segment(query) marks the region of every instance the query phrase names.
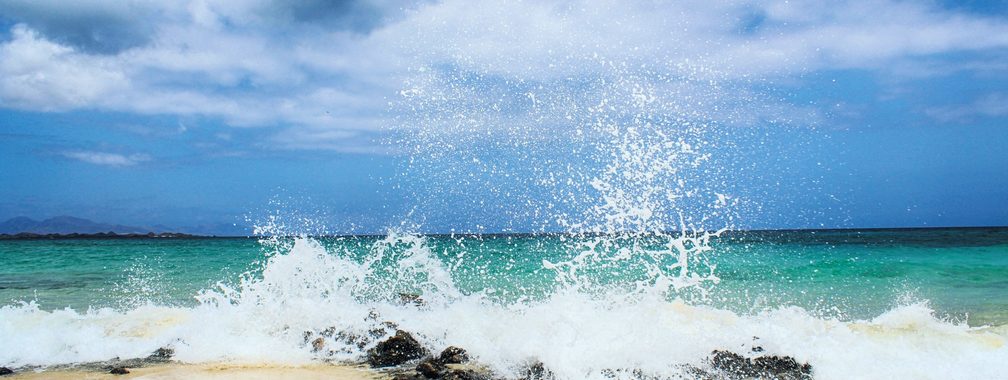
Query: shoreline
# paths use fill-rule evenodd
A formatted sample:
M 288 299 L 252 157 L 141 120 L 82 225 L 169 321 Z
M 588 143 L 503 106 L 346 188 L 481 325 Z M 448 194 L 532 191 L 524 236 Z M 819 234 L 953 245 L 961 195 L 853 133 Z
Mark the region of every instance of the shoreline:
M 45 367 L 0 368 L 0 376 L 12 379 L 168 379 L 218 380 L 243 379 L 428 380 L 556 380 L 569 376 L 560 376 L 538 359 L 527 361 L 516 373 L 509 376 L 494 371 L 490 366 L 471 358 L 465 349 L 451 345 L 438 354 L 416 340 L 411 333 L 396 328 L 394 335 L 388 336 L 366 351 L 366 361 L 358 364 L 352 363 L 337 364 L 325 361 L 305 364 L 215 362 L 187 364 L 171 360 L 175 350 L 166 347 L 160 348 L 147 357 L 122 360 L 115 358 L 107 361 Z M 680 364 L 675 366 L 681 375 L 707 379 L 769 378 L 797 380 L 810 380 L 814 378 L 812 366 L 789 356 L 767 355 L 755 341 L 749 349 L 741 353 L 730 350 L 713 350 L 702 365 Z M 344 331 L 338 332 L 327 329 L 320 332 L 307 331 L 304 342 L 316 351 L 325 350 L 327 338 L 366 345 L 368 338 Z M 601 374 L 611 378 L 619 374 L 646 375 L 642 378 L 657 378 L 638 368 L 621 366 L 601 369 Z
M 2 378 L 6 379 L 37 380 L 46 379 L 68 380 L 73 379 L 147 379 L 170 380 L 178 379 L 209 380 L 254 379 L 291 379 L 374 380 L 391 379 L 389 375 L 369 368 L 363 365 L 316 364 L 298 365 L 270 365 L 214 363 L 204 364 L 185 364 L 172 362 L 128 368 L 129 373 L 120 375 L 113 374 L 108 371 L 94 368 L 67 368 L 28 370 L 19 371 Z
M 730 238 L 774 237 L 780 234 L 805 233 L 813 235 L 819 234 L 834 235 L 852 235 L 840 237 L 862 237 L 861 234 L 885 233 L 916 233 L 945 231 L 954 232 L 1008 232 L 1008 226 L 927 226 L 925 227 L 861 227 L 839 228 L 794 228 L 772 229 L 730 229 L 721 231 L 721 235 Z M 260 235 L 201 235 L 173 232 L 121 233 L 110 231 L 94 233 L 38 233 L 32 232 L 0 233 L 0 240 L 56 240 L 93 239 L 104 240 L 127 239 L 256 239 L 264 237 Z M 461 237 L 484 238 L 522 238 L 572 236 L 604 236 L 599 233 L 576 233 L 557 231 L 541 231 L 539 232 L 497 232 L 483 233 L 461 232 L 435 232 L 419 233 L 420 236 L 435 238 L 456 238 Z M 380 238 L 387 235 L 379 233 L 361 233 L 359 234 L 344 234 L 304 235 L 309 238 Z M 684 231 L 650 231 L 659 234 L 676 234 Z M 693 233 L 715 233 L 719 231 L 703 230 L 701 231 L 686 231 Z M 272 235 L 276 237 L 298 237 L 298 235 Z
M 168 232 L 156 233 L 152 232 L 148 233 L 128 233 L 122 234 L 109 231 L 111 232 L 93 233 L 71 233 L 67 234 L 51 233 L 42 234 L 38 233 L 23 232 L 14 234 L 0 234 L 0 240 L 11 240 L 15 241 L 22 240 L 99 240 L 130 239 L 212 239 L 221 237 Z

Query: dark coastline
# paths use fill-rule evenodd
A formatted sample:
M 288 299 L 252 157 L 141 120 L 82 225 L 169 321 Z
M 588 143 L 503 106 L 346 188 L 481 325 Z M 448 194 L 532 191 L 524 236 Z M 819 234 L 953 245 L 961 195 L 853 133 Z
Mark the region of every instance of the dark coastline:
M 219 238 L 216 236 L 206 236 L 177 233 L 154 233 L 138 234 L 134 233 L 118 234 L 114 232 L 92 233 L 47 234 L 43 234 L 23 232 L 15 234 L 0 234 L 0 240 L 66 240 L 89 239 L 208 239 Z
M 810 229 L 752 230 L 726 230 L 711 239 L 741 243 L 765 243 L 819 245 L 843 245 L 848 244 L 871 245 L 887 245 L 891 244 L 935 246 L 957 245 L 978 246 L 1008 244 L 1008 226 L 992 226 L 988 227 L 945 227 Z M 202 239 L 256 239 L 262 236 L 243 236 L 199 235 L 169 232 L 157 233 L 118 233 L 112 232 L 92 233 L 46 234 L 22 232 L 15 234 L 0 234 L 0 241 L 67 240 L 164 239 L 169 240 Z M 506 239 L 584 237 L 592 237 L 606 235 L 601 233 L 533 232 L 506 232 L 502 233 L 428 233 L 420 235 L 437 239 L 443 238 Z M 332 234 L 328 235 L 308 235 L 308 237 L 319 239 L 381 239 L 385 234 Z M 679 231 L 667 231 L 653 235 L 677 235 Z M 685 233 L 691 235 L 703 234 L 703 231 Z

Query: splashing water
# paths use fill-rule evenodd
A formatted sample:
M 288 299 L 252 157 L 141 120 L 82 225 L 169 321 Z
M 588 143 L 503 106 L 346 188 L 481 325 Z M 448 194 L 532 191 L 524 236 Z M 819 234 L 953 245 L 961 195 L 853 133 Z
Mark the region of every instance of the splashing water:
M 636 369 L 646 374 L 689 377 L 680 365 L 701 365 L 713 349 L 749 350 L 752 345 L 761 345 L 765 353 L 790 355 L 814 365 L 817 378 L 908 376 L 920 378 L 998 377 L 1006 353 L 1004 327 L 975 327 L 938 318 L 926 303 L 906 303 L 872 319 L 856 320 L 829 319 L 798 307 L 771 308 L 752 313 L 740 313 L 644 291 L 630 298 L 626 288 L 611 287 L 599 292 L 584 291 L 584 283 L 516 291 L 523 297 L 499 298 L 492 291 L 516 282 L 529 287 L 536 281 L 520 277 L 522 265 L 508 271 L 510 275 L 499 281 L 491 270 L 507 266 L 478 257 L 510 244 L 506 238 L 431 238 L 407 234 L 394 233 L 373 240 L 288 238 L 278 251 L 270 252 L 260 269 L 247 274 L 234 284 L 222 284 L 202 292 L 195 307 L 144 305 L 124 309 L 96 308 L 85 311 L 66 310 L 44 311 L 32 303 L 0 307 L 0 335 L 9 343 L 0 347 L 0 356 L 8 366 L 77 363 L 119 357 L 143 357 L 158 347 L 171 346 L 183 362 L 224 362 L 284 365 L 318 361 L 355 362 L 385 334 L 391 334 L 393 325 L 411 332 L 433 351 L 452 345 L 464 347 L 478 360 L 503 375 L 513 375 L 529 361 L 540 360 L 561 379 L 602 378 L 616 369 Z M 558 263 L 579 251 L 562 254 L 543 244 L 543 238 L 530 237 L 520 241 L 524 252 L 540 247 Z M 399 292 L 422 292 L 423 304 L 402 301 Z M 555 271 L 536 272 L 545 283 L 555 280 Z M 476 286 L 466 282 L 467 272 L 486 281 Z M 377 331 L 380 337 L 366 340 L 348 338 L 366 336 Z M 555 235 L 555 247 L 572 247 Z M 322 338 L 322 348 L 317 350 L 311 342 Z M 883 361 L 894 365 L 871 365 Z
M 258 268 L 199 292 L 194 307 L 168 306 L 152 302 L 109 308 L 43 310 L 35 303 L 0 306 L 0 365 L 16 366 L 60 364 L 144 356 L 159 347 L 171 346 L 179 361 L 296 364 L 318 361 L 355 362 L 396 327 L 409 331 L 433 351 L 457 344 L 498 373 L 512 376 L 531 361 L 541 361 L 560 379 L 601 379 L 642 373 L 649 376 L 690 377 L 684 365 L 703 367 L 711 351 L 725 349 L 749 353 L 757 336 L 761 350 L 813 364 L 817 378 L 996 378 L 1008 372 L 1005 327 L 974 327 L 937 317 L 926 303 L 907 302 L 875 318 L 856 320 L 825 317 L 794 305 L 739 313 L 711 306 L 706 297 L 719 289 L 715 242 L 733 227 L 743 200 L 732 195 L 734 166 L 724 161 L 723 127 L 743 118 L 734 114 L 736 98 L 715 71 L 685 62 L 650 67 L 593 56 L 581 60 L 599 68 L 588 80 L 545 76 L 520 81 L 492 71 L 444 65 L 419 65 L 401 93 L 397 147 L 407 149 L 401 189 L 416 205 L 416 223 L 440 232 L 465 232 L 435 239 L 418 234 L 419 229 L 394 230 L 377 239 L 310 237 L 328 232 L 308 218 L 273 215 L 255 229 L 265 254 Z M 471 235 L 487 231 L 516 231 L 517 226 L 532 226 L 537 235 L 521 238 Z

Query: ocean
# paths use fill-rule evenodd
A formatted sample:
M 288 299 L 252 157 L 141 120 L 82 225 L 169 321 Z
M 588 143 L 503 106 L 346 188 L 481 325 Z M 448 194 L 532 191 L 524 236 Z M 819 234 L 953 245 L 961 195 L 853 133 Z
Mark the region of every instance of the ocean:
M 287 364 L 360 362 L 367 348 L 332 339 L 323 350 L 313 349 L 304 336 L 332 327 L 339 331 L 364 332 L 390 320 L 435 351 L 456 344 L 501 374 L 515 373 L 525 362 L 540 361 L 561 379 L 612 378 L 612 369 L 633 369 L 656 376 L 687 377 L 682 365 L 702 365 L 713 350 L 732 350 L 747 354 L 756 345 L 768 354 L 787 355 L 813 366 L 815 378 L 1008 378 L 1008 228 L 909 229 L 607 234 L 484 235 L 421 235 L 391 232 L 383 236 L 154 239 L 0 240 L 0 367 L 48 366 L 144 356 L 161 347 L 173 347 L 178 361 Z M 422 303 L 407 300 L 417 295 Z

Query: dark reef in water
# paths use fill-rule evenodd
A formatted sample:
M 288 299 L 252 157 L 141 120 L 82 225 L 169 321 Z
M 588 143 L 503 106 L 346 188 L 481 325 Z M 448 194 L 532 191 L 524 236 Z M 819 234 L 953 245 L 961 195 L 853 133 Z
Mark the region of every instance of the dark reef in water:
M 166 238 L 171 239 L 177 239 L 182 238 L 186 239 L 197 238 L 211 238 L 206 236 L 194 235 L 179 233 L 151 233 L 140 234 L 134 233 L 120 234 L 111 232 L 93 233 L 80 233 L 58 234 L 54 233 L 50 234 L 25 233 L 9 234 L 0 234 L 0 240 L 56 240 L 79 239 L 152 239 L 150 238 L 162 239 Z

